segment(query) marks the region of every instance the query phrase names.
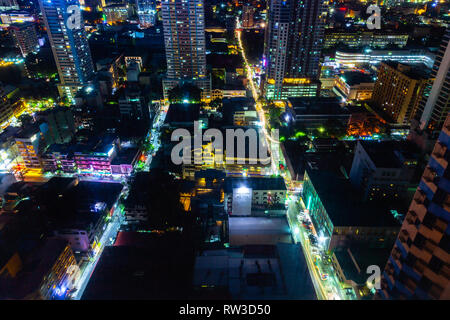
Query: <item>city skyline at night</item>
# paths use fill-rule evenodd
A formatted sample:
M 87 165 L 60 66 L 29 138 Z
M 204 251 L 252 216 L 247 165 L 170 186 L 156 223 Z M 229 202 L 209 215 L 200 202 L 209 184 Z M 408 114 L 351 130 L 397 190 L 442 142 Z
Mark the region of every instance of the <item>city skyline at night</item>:
M 365 301 L 375 305 L 391 300 L 450 300 L 450 166 L 450 82 L 450 4 L 444 1 L 418 1 L 238 0 L 0 0 L 0 300 L 118 300 L 142 300 L 147 310 L 160 311 L 170 319 L 241 316 L 276 318 L 281 309 L 339 312 L 339 306 L 316 309 L 310 301 L 343 300 L 346 314 Z M 398 310 L 415 309 L 406 304 Z

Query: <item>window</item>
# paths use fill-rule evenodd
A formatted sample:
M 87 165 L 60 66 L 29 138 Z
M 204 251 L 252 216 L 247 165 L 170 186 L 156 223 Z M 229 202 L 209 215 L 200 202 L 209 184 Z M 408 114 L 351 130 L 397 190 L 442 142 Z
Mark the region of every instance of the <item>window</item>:
M 443 264 L 442 260 L 441 260 L 435 256 L 433 256 L 430 261 L 428 265 L 431 270 L 436 273 L 439 273 L 443 265 Z

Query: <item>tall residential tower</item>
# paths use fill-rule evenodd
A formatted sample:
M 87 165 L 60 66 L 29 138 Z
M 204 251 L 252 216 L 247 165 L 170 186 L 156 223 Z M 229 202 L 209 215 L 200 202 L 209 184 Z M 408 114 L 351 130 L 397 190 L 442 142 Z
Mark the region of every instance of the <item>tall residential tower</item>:
M 316 96 L 320 88 L 319 75 L 320 77 L 319 61 L 323 40 L 324 26 L 322 4 L 324 0 L 269 0 L 269 6 L 268 23 L 265 38 L 266 77 L 264 90 L 267 99 L 285 99 L 289 97 Z
M 436 57 L 432 72 L 432 77 L 434 80 L 433 85 L 427 99 L 422 100 L 421 108 L 423 111 L 420 120 L 420 126 L 422 130 L 428 128 L 432 133 L 431 139 L 435 139 L 439 133 L 450 109 L 450 44 L 450 29 L 447 29 L 440 46 L 440 49 Z
M 448 116 L 443 126 L 422 177 L 405 218 L 401 229 L 385 268 L 381 282 L 381 288 L 378 292 L 379 297 L 386 299 L 441 299 L 446 300 L 450 299 L 450 169 L 449 165 L 450 157 L 450 116 Z
M 167 98 L 167 94 L 170 89 L 185 82 L 191 83 L 202 89 L 203 98 L 207 99 L 210 95 L 211 82 L 206 69 L 205 29 L 203 0 L 162 0 L 162 14 L 167 64 L 167 77 L 163 81 L 164 96 Z
M 137 12 L 139 20 L 139 26 L 143 29 L 148 28 L 155 25 L 156 21 L 156 1 L 154 0 L 136 0 L 136 4 Z
M 58 88 L 60 95 L 69 99 L 69 101 L 74 101 L 74 97 L 77 91 L 87 85 L 94 75 L 94 69 L 88 42 L 84 28 L 84 21 L 81 15 L 80 20 L 74 19 L 74 11 L 68 10 L 70 6 L 74 5 L 79 6 L 78 0 L 39 0 L 41 10 L 57 67 L 60 81 Z M 68 19 L 75 24 L 67 23 Z

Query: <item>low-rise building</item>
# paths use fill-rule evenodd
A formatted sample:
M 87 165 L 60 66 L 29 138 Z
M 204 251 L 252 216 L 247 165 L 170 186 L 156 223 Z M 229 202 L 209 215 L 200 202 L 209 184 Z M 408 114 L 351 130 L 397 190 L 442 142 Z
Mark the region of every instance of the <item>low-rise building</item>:
M 390 247 L 395 240 L 401 225 L 391 211 L 390 207 L 377 203 L 367 203 L 363 201 L 358 190 L 353 188 L 349 180 L 333 172 L 315 169 L 306 169 L 303 187 L 303 200 L 318 234 L 324 249 L 331 251 L 339 247 L 347 247 L 354 244 L 363 244 L 369 247 Z
M 333 88 L 333 92 L 344 101 L 360 101 L 367 100 L 371 99 L 375 83 L 374 78 L 369 74 L 363 73 L 358 71 L 356 72 L 344 72 L 343 74 L 335 76 L 335 83 Z
M 417 175 L 417 168 L 419 168 L 420 152 L 410 141 L 358 141 L 355 149 L 353 162 L 350 172 L 350 182 L 363 193 L 363 199 L 380 201 L 387 200 L 392 200 L 409 199 L 413 195 L 408 193 L 408 188 L 413 188 L 418 182 L 414 179 Z
M 257 177 L 242 178 L 232 177 L 227 177 L 224 182 L 224 203 L 226 212 L 231 216 L 257 216 L 280 215 L 285 214 L 286 209 L 285 204 L 287 189 L 283 178 L 279 177 L 275 178 Z

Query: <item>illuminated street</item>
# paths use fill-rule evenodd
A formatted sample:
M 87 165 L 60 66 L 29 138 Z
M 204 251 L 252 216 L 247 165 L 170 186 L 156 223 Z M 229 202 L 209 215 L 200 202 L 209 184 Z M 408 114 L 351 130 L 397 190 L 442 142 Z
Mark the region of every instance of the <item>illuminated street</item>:
M 74 293 L 72 300 L 80 300 L 92 274 L 100 258 L 105 246 L 113 245 L 120 227 L 123 222 L 123 209 L 119 201 L 116 203 L 114 212 L 107 224 L 97 247 L 96 246 L 95 256 L 90 259 L 87 265 L 83 268 L 82 273 L 75 287 L 77 289 Z M 151 143 L 156 149 L 147 155 L 146 169 L 149 170 L 152 158 L 152 153 L 156 152 L 160 146 L 159 142 L 160 130 L 166 116 L 168 107 L 164 106 L 159 109 L 160 112 L 155 116 L 151 131 L 150 130 L 149 136 L 151 133 Z M 129 190 L 125 179 L 121 178 L 123 184 L 125 184 L 123 189 L 119 198 L 126 198 L 128 194 Z M 92 182 L 92 177 L 89 177 L 85 179 Z M 106 180 L 98 180 L 102 182 L 109 182 Z
M 289 191 L 289 197 L 287 216 L 292 235 L 296 242 L 300 242 L 305 256 L 318 299 L 323 300 L 341 300 L 347 297 L 344 292 L 330 263 L 326 264 L 323 263 L 321 254 L 322 250 L 314 249 L 311 245 L 309 240 L 307 231 L 299 221 L 298 216 L 299 212 L 305 210 L 304 206 L 299 205 L 297 199 L 300 188 L 294 187 L 295 183 L 291 180 L 290 175 L 288 170 L 280 170 L 278 163 L 274 159 L 273 152 L 271 152 L 272 166 L 272 174 L 279 174 L 284 178 Z M 258 113 L 264 135 L 267 143 L 271 146 L 270 151 L 275 148 L 279 149 L 279 141 L 275 141 L 268 133 L 266 127 L 267 122 L 265 113 L 259 100 L 258 92 L 253 79 L 253 71 L 246 57 L 241 38 L 242 31 L 238 30 L 236 32 L 240 50 L 245 63 L 248 82 L 253 96 L 256 102 L 255 107 Z M 284 155 L 278 150 L 280 161 Z M 317 238 L 317 233 L 312 226 L 312 232 Z M 237 19 L 237 29 L 239 29 L 240 23 Z M 322 278 L 323 274 L 328 279 L 324 280 Z M 311 221 L 306 212 L 305 216 Z

